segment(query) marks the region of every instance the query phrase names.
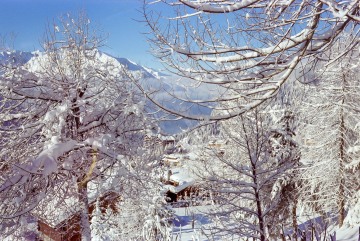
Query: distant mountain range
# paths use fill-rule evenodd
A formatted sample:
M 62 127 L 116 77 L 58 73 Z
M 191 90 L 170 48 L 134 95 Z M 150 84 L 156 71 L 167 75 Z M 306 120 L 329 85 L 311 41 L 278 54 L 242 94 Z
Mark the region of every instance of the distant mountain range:
M 144 73 L 144 77 L 147 78 L 154 78 L 159 79 L 163 77 L 168 77 L 169 75 L 163 73 L 158 71 L 151 68 L 145 67 L 137 64 L 125 58 L 119 58 L 111 56 L 111 57 L 115 58 L 118 62 L 125 66 L 127 66 L 128 69 L 132 71 L 140 71 Z
M 5 64 L 9 63 L 18 66 L 22 65 L 28 62 L 34 55 L 35 54 L 30 52 L 14 51 L 4 51 L 0 52 L 0 64 Z
M 157 93 L 155 98 L 167 108 L 180 111 L 185 111 L 189 114 L 209 116 L 211 113 L 211 109 L 206 107 L 195 105 L 193 103 L 177 100 L 170 95 L 175 94 L 182 94 L 186 92 L 189 95 L 195 94 L 175 82 L 176 77 L 170 75 L 135 63 L 128 59 L 115 57 L 105 53 L 100 53 L 106 56 L 106 58 L 115 58 L 121 65 L 126 66 L 129 71 L 140 71 L 144 77 L 141 82 L 141 84 L 145 90 L 156 90 Z M 155 116 L 160 119 L 160 124 L 161 132 L 165 134 L 176 134 L 184 130 L 194 127 L 199 122 L 190 120 L 182 119 L 178 120 L 176 116 L 167 115 L 164 111 L 156 111 Z M 5 51 L 0 53 L 0 65 L 10 64 L 14 66 L 20 66 L 28 62 L 32 58 L 40 54 L 40 52 Z M 149 113 L 154 111 L 156 107 L 151 101 L 147 100 L 146 104 L 146 108 Z

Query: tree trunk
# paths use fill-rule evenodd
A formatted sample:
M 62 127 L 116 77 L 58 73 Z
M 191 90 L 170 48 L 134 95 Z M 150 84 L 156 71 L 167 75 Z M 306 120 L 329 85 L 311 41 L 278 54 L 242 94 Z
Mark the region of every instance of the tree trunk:
M 89 208 L 89 204 L 87 192 L 87 182 L 83 183 L 79 182 L 78 185 L 79 204 L 80 206 L 80 220 L 81 236 L 81 240 L 84 241 L 91 241 L 91 232 L 90 223 Z
M 343 110 L 341 110 L 340 123 L 340 137 L 339 150 L 340 154 L 339 167 L 339 176 L 340 176 L 338 204 L 339 213 L 338 220 L 339 227 L 341 227 L 345 218 L 345 193 L 344 189 L 345 183 L 344 175 L 345 155 L 345 130 L 344 115 Z
M 260 239 L 261 241 L 265 241 L 265 228 L 263 215 L 261 203 L 260 194 L 258 188 L 258 184 L 256 168 L 256 164 L 252 161 L 252 169 L 253 180 L 256 187 L 254 190 L 257 208 L 257 215 L 259 223 Z
M 292 224 L 294 232 L 293 233 L 293 239 L 296 241 L 297 239 L 297 232 L 298 228 L 296 212 L 297 212 L 297 200 L 298 202 L 297 198 L 295 198 L 292 209 Z

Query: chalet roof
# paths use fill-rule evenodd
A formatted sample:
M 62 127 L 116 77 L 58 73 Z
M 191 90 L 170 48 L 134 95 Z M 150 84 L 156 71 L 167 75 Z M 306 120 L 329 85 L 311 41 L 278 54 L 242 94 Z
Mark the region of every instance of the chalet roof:
M 59 189 L 53 193 L 44 198 L 36 210 L 31 213 L 35 216 L 40 220 L 45 223 L 53 227 L 55 227 L 64 220 L 68 219 L 74 214 L 80 210 L 78 203 L 78 199 L 76 195 L 76 191 L 75 188 L 68 184 L 64 184 L 64 188 Z
M 163 159 L 170 159 L 175 160 L 179 159 L 179 157 L 172 154 L 168 155 L 164 155 Z
M 195 179 L 190 173 L 187 169 L 180 167 L 179 168 L 175 168 L 171 169 L 172 173 L 172 174 L 170 177 L 170 181 L 178 183 L 178 185 L 177 186 L 169 185 L 165 185 L 165 190 L 176 194 L 177 193 L 194 184 L 195 183 Z
M 35 216 L 40 220 L 53 227 L 57 226 L 75 214 L 80 211 L 80 206 L 78 200 L 76 183 L 70 182 L 66 183 L 62 183 L 62 187 L 56 190 L 42 200 L 41 205 L 34 211 L 31 213 Z M 89 203 L 95 202 L 97 197 L 105 195 L 110 192 L 114 192 L 110 188 L 109 183 L 102 183 L 101 187 L 101 194 L 100 191 L 99 185 L 91 180 L 88 184 L 88 195 Z M 111 182 L 111 178 L 107 178 L 107 182 Z
M 166 141 L 175 141 L 175 137 L 171 136 L 161 136 L 161 138 L 160 136 L 161 140 Z
M 227 141 L 225 140 L 219 139 L 215 139 L 217 140 L 212 140 L 208 142 L 208 145 L 226 145 L 227 143 Z

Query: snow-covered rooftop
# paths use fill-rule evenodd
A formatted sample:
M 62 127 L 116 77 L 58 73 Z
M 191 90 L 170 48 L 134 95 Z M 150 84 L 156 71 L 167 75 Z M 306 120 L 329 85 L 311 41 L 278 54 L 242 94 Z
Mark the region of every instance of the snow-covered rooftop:
M 187 169 L 179 167 L 177 168 L 175 168 L 171 169 L 172 174 L 170 177 L 170 181 L 178 183 L 178 186 L 169 185 L 165 185 L 165 189 L 173 193 L 177 193 L 194 184 L 195 183 L 195 179 L 190 173 Z

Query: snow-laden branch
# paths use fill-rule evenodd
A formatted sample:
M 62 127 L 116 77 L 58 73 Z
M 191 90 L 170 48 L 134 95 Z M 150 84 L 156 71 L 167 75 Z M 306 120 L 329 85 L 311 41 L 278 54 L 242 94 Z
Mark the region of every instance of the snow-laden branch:
M 180 2 L 187 6 L 195 9 L 199 11 L 211 13 L 227 13 L 237 11 L 244 8 L 249 7 L 259 2 L 261 1 L 259 0 L 252 0 L 230 1 L 225 2 L 211 1 L 205 1 L 207 2 L 202 1 L 194 0 L 196 1 L 184 0 L 179 0 L 179 2 Z M 206 3 L 209 2 L 210 4 Z M 286 3 L 283 4 L 286 5 Z

